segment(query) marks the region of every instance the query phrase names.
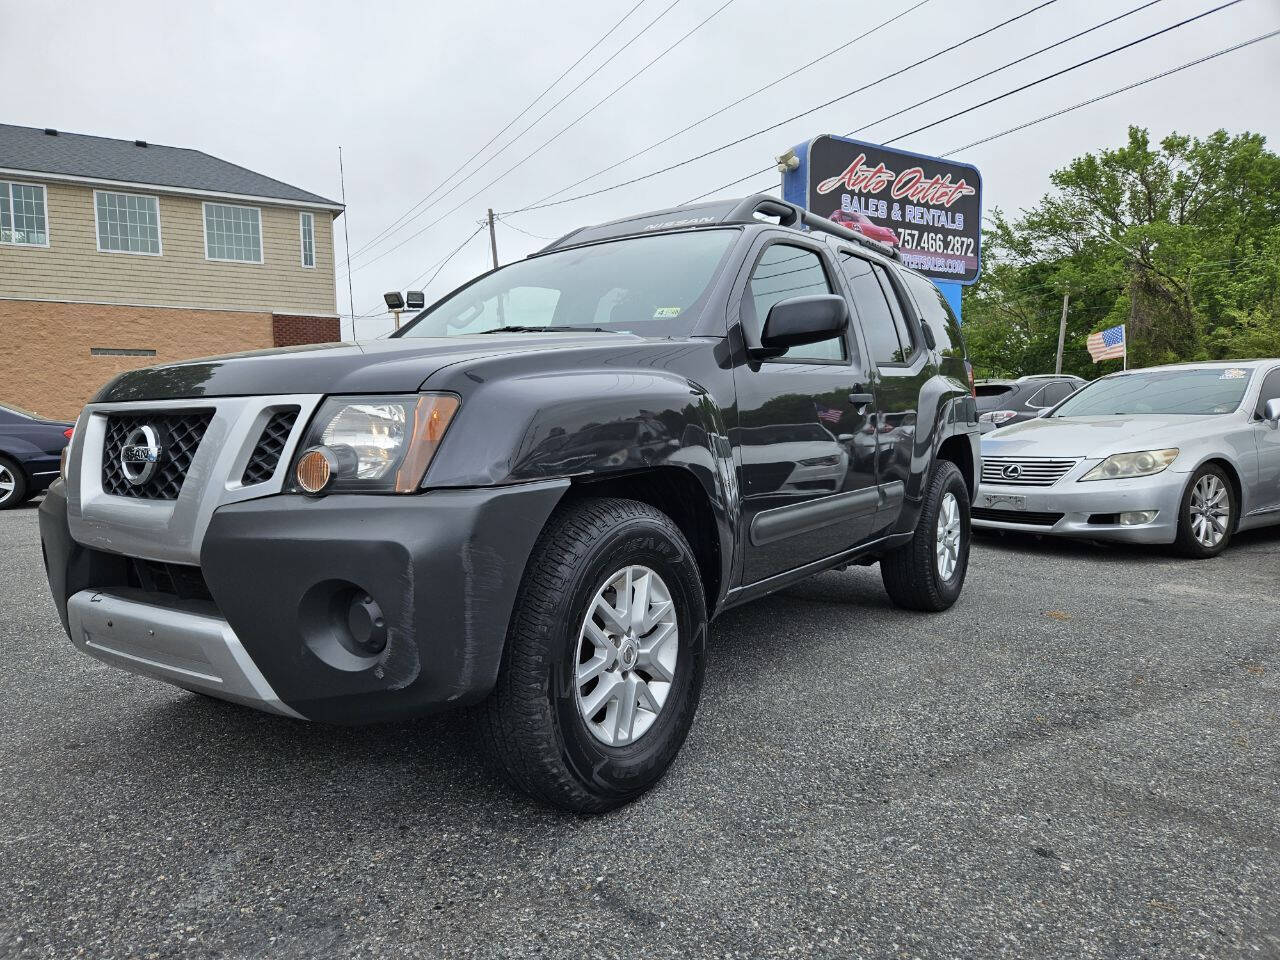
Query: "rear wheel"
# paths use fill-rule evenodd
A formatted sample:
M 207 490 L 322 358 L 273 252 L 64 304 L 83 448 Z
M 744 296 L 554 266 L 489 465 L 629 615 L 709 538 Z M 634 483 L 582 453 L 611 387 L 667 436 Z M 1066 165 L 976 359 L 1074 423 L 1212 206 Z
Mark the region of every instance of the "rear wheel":
M 25 475 L 20 467 L 8 458 L 0 457 L 0 510 L 12 508 L 17 506 L 25 501 L 27 497 L 27 483 Z
M 1210 558 L 1222 552 L 1229 543 L 1235 523 L 1238 508 L 1229 479 L 1221 468 L 1211 464 L 1200 468 L 1193 475 L 1182 498 L 1175 548 L 1185 556 L 1198 559 Z
M 882 581 L 894 605 L 907 609 L 936 612 L 949 608 L 960 595 L 967 570 L 971 534 L 968 490 L 961 471 L 950 461 L 938 461 L 935 466 L 913 537 L 909 542 L 891 551 L 881 559 Z
M 554 514 L 529 560 L 512 621 L 496 688 L 482 709 L 481 730 L 500 768 L 518 788 L 542 801 L 575 812 L 602 812 L 630 801 L 652 786 L 671 764 L 692 723 L 702 682 L 706 628 L 705 600 L 695 558 L 679 529 L 665 514 L 643 503 L 618 499 L 592 499 L 571 504 Z

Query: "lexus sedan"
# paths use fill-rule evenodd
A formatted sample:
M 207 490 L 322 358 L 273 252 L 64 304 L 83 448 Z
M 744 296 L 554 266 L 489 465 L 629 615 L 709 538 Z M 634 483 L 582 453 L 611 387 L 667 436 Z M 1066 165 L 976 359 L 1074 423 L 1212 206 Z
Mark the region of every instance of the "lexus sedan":
M 1223 551 L 1236 531 L 1280 522 L 1280 359 L 1171 365 L 1116 373 L 1090 383 L 1038 418 L 1003 428 L 982 437 L 982 475 L 972 514 L 973 527 L 1153 544 L 1173 544 L 1184 555 L 1205 559 Z
M 72 433 L 72 424 L 44 419 L 37 414 L 0 402 L 0 510 L 16 507 L 29 498 L 45 490 L 59 474 L 61 454 Z

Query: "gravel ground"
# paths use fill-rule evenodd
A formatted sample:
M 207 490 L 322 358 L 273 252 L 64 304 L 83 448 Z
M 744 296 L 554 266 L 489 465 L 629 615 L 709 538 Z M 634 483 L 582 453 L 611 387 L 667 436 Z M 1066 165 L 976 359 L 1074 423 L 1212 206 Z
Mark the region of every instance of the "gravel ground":
M 115 671 L 75 653 L 59 627 L 42 574 L 33 506 L 0 515 L 0 957 L 563 957 L 1280 957 L 1280 533 L 1245 535 L 1223 558 L 1195 564 L 1153 552 L 1016 538 L 979 540 L 962 602 L 943 616 L 910 615 L 889 608 L 875 568 L 831 574 L 728 614 L 714 625 L 702 710 L 681 756 L 657 790 L 628 808 L 598 820 L 558 816 L 513 794 L 482 767 L 466 723 L 452 716 L 357 730 L 325 728 L 266 716 Z

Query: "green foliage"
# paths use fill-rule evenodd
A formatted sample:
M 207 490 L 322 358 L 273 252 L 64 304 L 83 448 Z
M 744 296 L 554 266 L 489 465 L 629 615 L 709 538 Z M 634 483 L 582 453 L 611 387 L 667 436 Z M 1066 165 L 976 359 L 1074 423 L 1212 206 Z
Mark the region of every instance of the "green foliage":
M 964 292 L 964 333 L 978 377 L 1053 372 L 1063 294 L 1070 293 L 1063 370 L 1090 378 L 1120 368 L 1121 360 L 1093 364 L 1084 345 L 1089 333 L 1122 323 L 1127 324 L 1131 367 L 1190 360 L 1280 356 L 1280 157 L 1266 150 L 1263 136 L 1248 133 L 1233 137 L 1221 130 L 1202 140 L 1173 133 L 1154 148 L 1146 130 L 1131 126 L 1126 146 L 1080 157 L 1050 176 L 1055 189 L 1014 220 L 996 208 L 985 230 L 982 279 Z

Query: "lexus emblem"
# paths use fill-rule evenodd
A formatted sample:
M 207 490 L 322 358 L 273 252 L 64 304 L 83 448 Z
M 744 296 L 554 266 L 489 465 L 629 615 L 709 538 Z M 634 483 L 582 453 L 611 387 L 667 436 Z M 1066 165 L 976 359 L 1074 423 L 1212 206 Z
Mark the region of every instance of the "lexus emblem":
M 1019 479 L 1022 473 L 1022 469 L 1020 465 L 1015 463 L 1011 463 L 1005 465 L 1002 469 L 1002 475 L 1005 479 L 1014 480 Z
M 131 485 L 136 487 L 147 483 L 154 475 L 163 452 L 155 429 L 149 425 L 142 425 L 131 431 L 122 447 L 119 460 L 125 480 Z

